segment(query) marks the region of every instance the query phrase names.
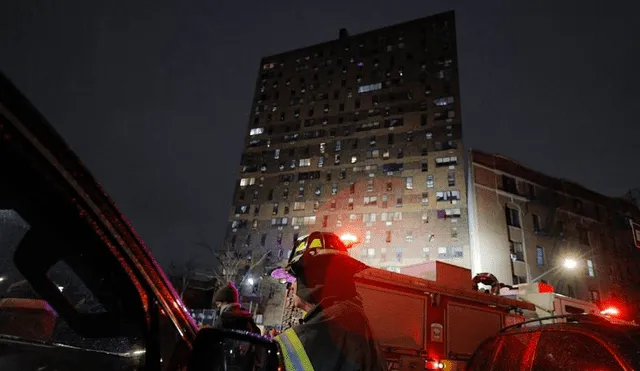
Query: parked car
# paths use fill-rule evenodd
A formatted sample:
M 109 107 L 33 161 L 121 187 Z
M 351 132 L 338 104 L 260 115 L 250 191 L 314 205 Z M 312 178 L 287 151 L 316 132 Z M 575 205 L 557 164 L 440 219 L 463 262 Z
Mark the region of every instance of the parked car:
M 589 314 L 548 317 L 530 321 L 504 328 L 500 333 L 488 339 L 477 349 L 469 363 L 467 370 L 497 371 L 508 370 L 543 370 L 547 371 L 558 370 L 592 371 L 601 370 L 640 370 L 640 327 L 614 324 L 603 317 Z M 563 319 L 564 322 L 541 324 L 546 320 Z
M 227 350 L 242 349 L 256 355 L 262 370 L 277 370 L 277 346 L 270 340 L 247 334 L 239 334 L 210 329 L 200 331 L 149 251 L 114 204 L 72 151 L 33 106 L 4 76 L 0 73 L 0 371 L 57 370 L 198 370 L 231 369 L 238 355 Z

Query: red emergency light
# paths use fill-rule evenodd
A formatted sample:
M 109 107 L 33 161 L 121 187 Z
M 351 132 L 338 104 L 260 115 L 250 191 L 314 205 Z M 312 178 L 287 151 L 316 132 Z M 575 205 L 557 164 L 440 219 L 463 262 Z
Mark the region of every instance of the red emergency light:
M 344 243 L 347 248 L 351 247 L 358 242 L 358 237 L 353 234 L 349 233 L 345 233 L 340 236 L 340 240 Z
M 554 291 L 554 289 L 552 285 L 546 283 L 540 282 L 538 284 L 538 292 L 541 293 L 553 293 Z
M 620 312 L 618 308 L 611 306 L 610 306 L 601 311 L 601 313 L 602 315 L 617 316 L 621 313 Z

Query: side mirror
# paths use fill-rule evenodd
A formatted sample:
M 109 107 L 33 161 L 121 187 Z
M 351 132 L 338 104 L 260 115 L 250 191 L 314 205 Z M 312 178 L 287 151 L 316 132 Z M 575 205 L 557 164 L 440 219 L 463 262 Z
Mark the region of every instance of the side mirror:
M 270 339 L 255 334 L 210 328 L 203 328 L 198 331 L 191 354 L 187 371 L 276 371 L 280 369 L 277 343 Z

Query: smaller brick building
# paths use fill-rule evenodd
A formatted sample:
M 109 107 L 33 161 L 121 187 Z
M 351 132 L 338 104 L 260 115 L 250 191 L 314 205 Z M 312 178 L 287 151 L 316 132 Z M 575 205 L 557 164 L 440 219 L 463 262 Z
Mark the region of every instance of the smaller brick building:
M 492 272 L 501 282 L 512 284 L 543 280 L 553 285 L 556 292 L 581 299 L 605 303 L 610 302 L 628 310 L 629 315 L 640 311 L 640 273 L 637 269 L 640 264 L 640 249 L 635 247 L 630 221 L 640 222 L 640 212 L 636 206 L 621 198 L 611 198 L 589 190 L 573 182 L 552 177 L 523 166 L 515 161 L 499 155 L 470 150 L 468 195 L 471 256 L 473 273 Z M 566 269 L 563 264 L 564 259 L 574 259 L 578 263 L 575 269 Z

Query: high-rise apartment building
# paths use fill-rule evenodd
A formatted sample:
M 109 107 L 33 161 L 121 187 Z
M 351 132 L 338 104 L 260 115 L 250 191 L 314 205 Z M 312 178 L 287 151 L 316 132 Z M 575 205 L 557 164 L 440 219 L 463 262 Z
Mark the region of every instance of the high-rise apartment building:
M 437 259 L 469 267 L 471 263 L 467 217 L 465 171 L 461 124 L 454 12 L 449 12 L 351 36 L 343 29 L 336 40 L 264 58 L 261 62 L 230 219 L 226 242 L 235 248 L 250 251 L 271 251 L 272 263 L 287 257 L 295 238 L 316 230 L 354 233 L 361 242 L 353 250 L 353 255 L 371 265 L 397 271 L 402 267 Z
M 635 205 L 621 198 L 606 197 L 567 180 L 559 179 L 537 172 L 503 156 L 472 150 L 469 159 L 469 215 L 471 235 L 472 268 L 475 273 L 492 272 L 502 283 L 513 284 L 544 280 L 552 284 L 557 292 L 584 300 L 615 304 L 629 314 L 640 313 L 640 296 L 637 290 L 640 279 L 637 268 L 640 264 L 640 251 L 634 242 L 631 221 L 640 222 L 640 212 Z M 565 265 L 565 260 L 573 261 L 574 265 Z

